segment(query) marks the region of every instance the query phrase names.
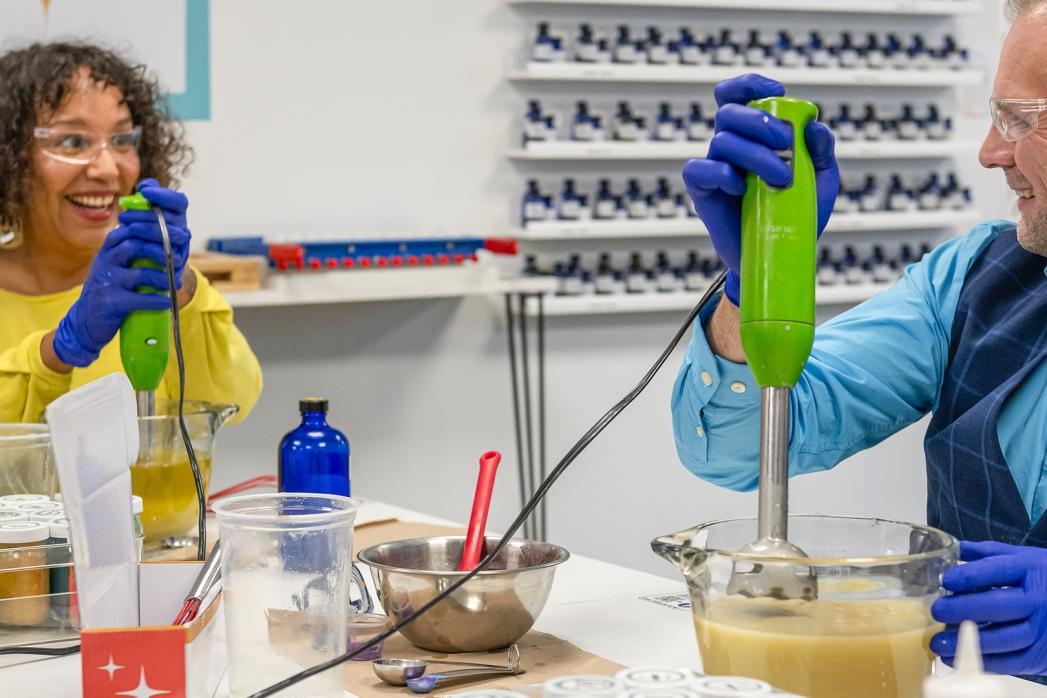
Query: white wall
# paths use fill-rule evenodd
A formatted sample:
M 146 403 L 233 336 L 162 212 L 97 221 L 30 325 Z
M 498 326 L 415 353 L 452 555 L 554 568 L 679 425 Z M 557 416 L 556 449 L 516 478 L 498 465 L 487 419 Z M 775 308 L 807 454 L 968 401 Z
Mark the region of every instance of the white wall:
M 382 2 L 214 0 L 212 4 L 213 119 L 188 129 L 199 156 L 185 187 L 192 201 L 191 224 L 196 237 L 255 234 L 272 239 L 351 235 L 369 232 L 491 234 L 508 231 L 525 172 L 505 160 L 526 93 L 503 80 L 510 54 L 518 51 L 534 22 L 496 0 L 386 0 Z M 476 457 L 493 447 L 506 453 L 492 513 L 492 528 L 504 527 L 517 510 L 516 477 L 504 328 L 500 300 L 464 300 L 239 310 L 236 319 L 262 361 L 267 386 L 251 419 L 221 436 L 216 479 L 219 486 L 274 469 L 277 440 L 295 424 L 298 397 L 321 392 L 332 400 L 331 421 L 345 429 L 352 440 L 354 492 L 460 520 L 468 515 Z M 679 359 L 679 351 L 643 397 L 594 443 L 550 495 L 550 536 L 570 550 L 672 575 L 649 551 L 649 538 L 713 518 L 755 512 L 755 497 L 717 489 L 692 477 L 677 463 L 670 426 L 668 396 Z M 683 317 L 666 315 L 549 320 L 549 453 L 552 461 L 645 371 Z M 913 428 L 826 474 L 801 478 L 793 483 L 793 510 L 859 513 L 922 521 L 924 494 L 922 428 Z M 978 184 L 979 204 L 1004 214 L 997 176 L 978 179 L 972 162 L 963 173 Z M 984 126 L 984 89 L 964 100 Z M 554 88 L 549 97 L 570 100 L 573 88 Z M 984 22 L 996 22 L 995 2 L 988 2 Z M 741 26 L 750 26 L 750 14 L 731 13 Z M 599 94 L 612 100 L 616 88 L 600 88 Z M 996 32 L 980 32 L 988 48 Z

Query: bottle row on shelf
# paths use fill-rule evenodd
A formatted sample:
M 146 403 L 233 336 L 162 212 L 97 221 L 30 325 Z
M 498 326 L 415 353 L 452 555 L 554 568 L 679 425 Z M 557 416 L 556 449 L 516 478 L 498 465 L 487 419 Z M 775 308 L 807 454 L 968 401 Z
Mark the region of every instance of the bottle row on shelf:
M 591 195 L 579 192 L 573 178 L 565 178 L 558 200 L 554 201 L 553 196 L 542 193 L 537 180 L 528 180 L 527 189 L 522 202 L 522 221 L 525 227 L 528 223 L 547 220 L 619 220 L 623 219 L 640 220 L 655 218 L 669 219 L 684 218 L 696 215 L 689 198 L 681 191 L 672 191 L 667 177 L 659 177 L 652 188 L 645 189 L 638 178 L 629 178 L 620 194 L 615 192 L 609 178 L 600 178 L 596 192 Z
M 853 32 L 844 31 L 830 39 L 820 31 L 810 31 L 803 37 L 785 29 L 772 33 L 750 28 L 747 41 L 738 40 L 731 29 L 725 28 L 713 33 L 705 33 L 685 26 L 678 29 L 672 38 L 666 38 L 666 31 L 657 26 L 647 26 L 645 34 L 625 24 L 617 26 L 617 36 L 599 36 L 590 23 L 580 24 L 570 47 L 564 37 L 551 33 L 549 22 L 540 22 L 530 50 L 530 60 L 540 62 L 620 63 L 625 64 L 746 66 L 753 68 L 780 67 L 788 68 L 897 69 L 961 69 L 969 64 L 969 51 L 959 46 L 953 36 L 947 34 L 935 44 L 917 32 L 907 42 L 894 32 L 883 34 L 868 32 L 864 40 L 855 39 Z
M 652 185 L 642 185 L 640 179 L 633 177 L 626 180 L 623 188 L 616 187 L 610 178 L 599 178 L 595 192 L 587 193 L 580 190 L 574 178 L 565 178 L 558 197 L 544 193 L 536 179 L 529 179 L 522 201 L 522 222 L 525 227 L 530 222 L 547 221 L 682 219 L 697 215 L 689 198 L 682 190 L 674 190 L 668 177 L 658 177 Z M 834 207 L 835 213 L 935 211 L 968 209 L 972 204 L 971 188 L 961 185 L 955 172 L 946 174 L 932 173 L 913 180 L 896 173 L 889 174 L 887 187 L 882 186 L 879 177 L 872 174 L 866 175 L 861 185 L 854 186 L 843 183 Z
M 886 188 L 875 175 L 867 175 L 859 186 L 848 184 L 847 177 L 841 185 L 841 191 L 834 204 L 834 213 L 875 212 L 895 212 L 961 210 L 969 208 L 973 202 L 970 188 L 961 185 L 955 173 L 941 174 L 932 172 L 929 176 L 920 174 L 917 179 L 907 178 L 897 173 L 890 174 Z
M 559 131 L 557 115 L 544 111 L 539 100 L 531 99 L 524 117 L 523 142 L 565 140 L 590 142 L 608 140 L 628 142 L 656 141 L 661 142 L 708 141 L 714 133 L 714 120 L 700 102 L 690 102 L 685 113 L 668 102 L 659 102 L 656 114 L 647 116 L 636 112 L 628 101 L 620 101 L 614 114 L 593 114 L 588 101 L 578 101 L 565 131 Z M 925 113 L 918 115 L 912 103 L 904 103 L 897 112 L 889 112 L 870 103 L 865 105 L 862 116 L 852 116 L 852 104 L 839 104 L 836 111 L 827 119 L 819 105 L 819 111 L 841 141 L 928 140 L 943 140 L 949 137 L 953 129 L 951 117 L 942 118 L 937 104 L 929 104 Z
M 527 255 L 524 271 L 526 276 L 553 276 L 557 283 L 555 295 L 566 296 L 693 292 L 703 292 L 723 270 L 723 263 L 718 257 L 691 250 L 683 256 L 659 250 L 652 256 L 648 253 L 633 251 L 625 259 L 607 252 L 599 253 L 595 258 L 577 253 L 541 264 L 535 255 Z M 929 251 L 931 246 L 924 244 L 917 249 L 913 244 L 905 243 L 887 253 L 883 245 L 874 245 L 869 251 L 861 252 L 849 245 L 836 249 L 823 245 L 817 263 L 817 281 L 820 286 L 878 284 L 891 284 L 898 278 L 907 266 Z

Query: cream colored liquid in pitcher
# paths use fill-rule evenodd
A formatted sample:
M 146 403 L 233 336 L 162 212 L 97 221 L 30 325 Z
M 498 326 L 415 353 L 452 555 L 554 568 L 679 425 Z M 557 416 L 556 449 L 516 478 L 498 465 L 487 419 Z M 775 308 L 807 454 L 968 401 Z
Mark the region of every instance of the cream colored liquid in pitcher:
M 926 605 L 913 599 L 787 601 L 733 597 L 724 597 L 712 603 L 705 617 L 694 618 L 705 673 L 711 675 L 737 675 L 763 679 L 776 687 L 813 698 L 920 698 L 923 678 L 929 673 L 933 658 L 928 646 L 931 636 L 941 628 L 930 616 Z

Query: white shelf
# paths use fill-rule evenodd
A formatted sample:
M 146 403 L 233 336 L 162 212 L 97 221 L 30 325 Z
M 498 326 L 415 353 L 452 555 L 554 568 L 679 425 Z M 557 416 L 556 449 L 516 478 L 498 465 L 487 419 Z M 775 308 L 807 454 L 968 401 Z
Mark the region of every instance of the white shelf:
M 543 300 L 543 308 L 545 316 L 565 316 L 665 312 L 685 312 L 694 307 L 700 297 L 700 293 L 683 292 L 663 293 L 650 292 L 643 294 L 618 294 L 606 296 L 595 295 L 581 296 L 546 296 Z M 888 288 L 890 284 L 841 285 L 826 287 L 819 286 L 816 290 L 816 301 L 818 305 L 851 305 L 859 303 Z M 537 315 L 537 299 L 527 299 L 527 315 Z
M 632 65 L 579 63 L 572 62 L 556 63 L 530 62 L 522 68 L 510 72 L 509 79 L 517 81 L 562 81 L 644 83 L 713 84 L 755 69 L 741 66 Z M 976 84 L 984 80 L 983 72 L 975 69 L 955 70 L 847 69 L 787 68 L 768 67 L 755 70 L 789 85 L 811 85 L 926 87 L 943 87 Z
M 247 308 L 447 298 L 510 293 L 542 293 L 555 290 L 555 279 L 544 277 L 507 277 L 499 275 L 498 270 L 478 264 L 460 267 L 429 269 L 399 269 L 274 272 L 269 275 L 267 288 L 249 292 L 224 292 L 224 296 L 234 308 Z
M 569 141 L 534 141 L 521 148 L 510 151 L 509 157 L 516 160 L 541 161 L 653 161 L 660 160 L 679 161 L 706 156 L 708 142 L 679 141 L 675 142 Z M 978 142 L 966 140 L 950 140 L 936 141 L 921 139 L 910 141 L 852 142 L 836 141 L 836 154 L 839 159 L 902 159 L 943 158 L 970 153 L 979 146 Z
M 515 235 L 520 239 L 532 241 L 543 240 L 562 240 L 704 236 L 708 233 L 697 218 L 679 219 L 622 220 L 546 221 L 532 223 Z M 835 214 L 828 223 L 825 233 L 844 232 L 914 230 L 925 230 L 950 227 L 973 222 L 980 216 L 980 212 L 974 210 L 900 213 L 869 213 Z
M 979 3 L 973 0 L 509 0 L 510 4 L 523 5 L 625 6 L 640 8 L 679 8 L 745 10 L 761 10 L 777 12 L 814 12 L 945 16 L 975 13 L 979 8 Z

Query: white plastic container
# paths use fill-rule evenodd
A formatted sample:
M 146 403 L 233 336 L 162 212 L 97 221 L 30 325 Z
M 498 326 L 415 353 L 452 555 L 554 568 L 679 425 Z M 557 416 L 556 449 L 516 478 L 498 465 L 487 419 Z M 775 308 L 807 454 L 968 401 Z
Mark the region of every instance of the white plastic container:
M 923 691 L 924 698 L 1009 698 L 1011 695 L 1002 677 L 984 673 L 977 625 L 969 620 L 960 625 L 955 666 L 955 671 L 940 677 L 929 676 L 924 680 Z

